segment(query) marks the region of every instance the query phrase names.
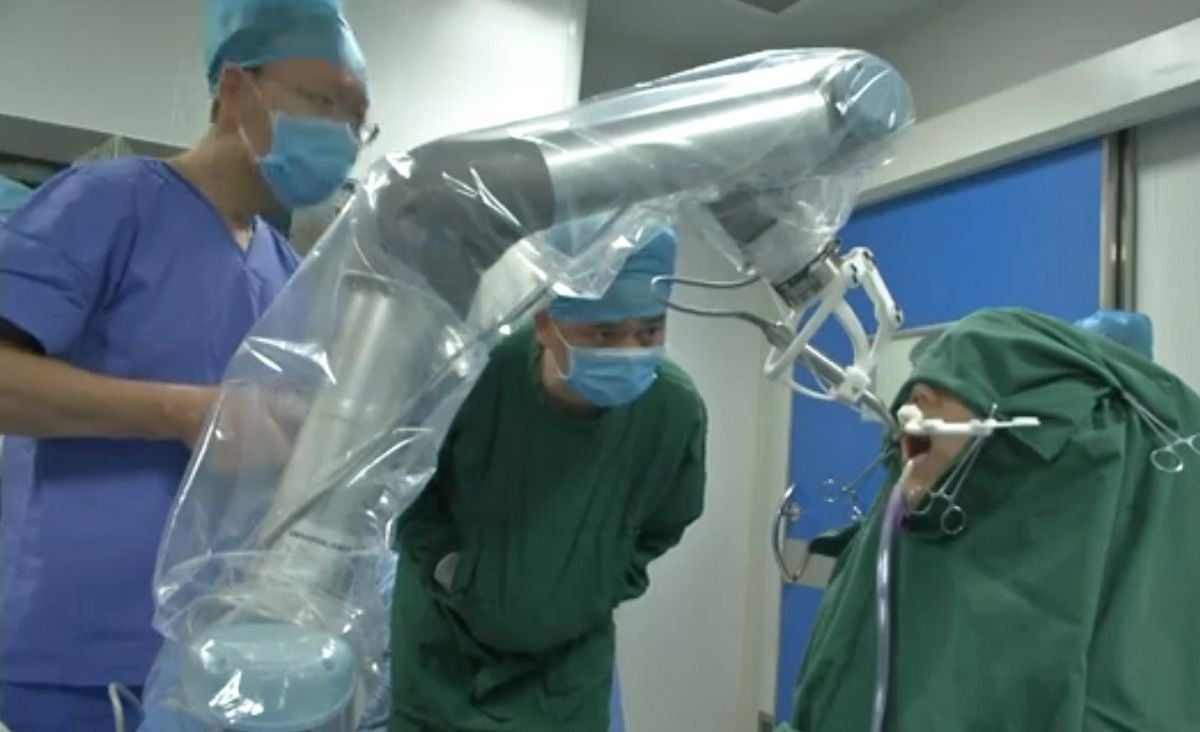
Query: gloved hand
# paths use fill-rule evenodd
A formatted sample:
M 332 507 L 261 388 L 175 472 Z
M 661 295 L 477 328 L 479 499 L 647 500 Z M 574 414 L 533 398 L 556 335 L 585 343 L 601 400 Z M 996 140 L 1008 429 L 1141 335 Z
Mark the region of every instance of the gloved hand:
M 459 552 L 453 552 L 444 556 L 437 564 L 434 569 L 433 575 L 434 581 L 447 591 L 451 591 L 454 579 L 461 556 Z

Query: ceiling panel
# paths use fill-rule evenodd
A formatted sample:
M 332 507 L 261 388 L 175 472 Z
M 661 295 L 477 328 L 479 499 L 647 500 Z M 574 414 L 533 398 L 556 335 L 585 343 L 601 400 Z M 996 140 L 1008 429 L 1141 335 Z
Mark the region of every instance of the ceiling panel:
M 964 0 L 801 0 L 779 14 L 733 0 L 590 0 L 588 23 L 601 30 L 709 58 L 728 56 L 766 48 L 832 45 L 859 45 L 875 39 L 902 25 L 919 22 L 921 18 L 943 11 Z

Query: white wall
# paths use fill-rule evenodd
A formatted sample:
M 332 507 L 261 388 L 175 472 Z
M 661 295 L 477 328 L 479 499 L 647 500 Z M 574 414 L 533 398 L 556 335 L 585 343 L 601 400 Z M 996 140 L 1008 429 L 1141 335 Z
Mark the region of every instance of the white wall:
M 620 669 L 628 732 L 751 732 L 759 710 L 772 710 L 778 633 L 779 581 L 769 557 L 770 519 L 786 481 L 791 396 L 783 386 L 767 383 L 760 377 L 766 348 L 762 336 L 747 325 L 671 315 L 668 353 L 693 375 L 710 411 L 709 478 L 705 516 L 687 533 L 683 544 L 653 566 L 651 590 L 645 598 L 621 610 L 618 616 Z M 604 28 L 589 27 L 584 52 L 582 97 L 675 73 L 707 61 L 705 55 L 627 39 Z M 685 275 L 714 279 L 732 279 L 732 267 L 715 250 L 683 233 L 679 269 Z M 765 310 L 767 300 L 753 295 L 736 298 L 712 298 L 696 292 L 679 293 L 693 303 Z
M 1200 46 L 1200 17 L 1043 75 L 919 122 L 895 143 L 892 163 L 871 173 L 860 203 L 877 201 L 976 173 L 1083 140 L 1095 138 L 1169 116 L 1200 106 L 1200 63 L 1194 50 Z
M 1156 361 L 1183 378 L 1194 390 L 1200 390 L 1200 341 L 1197 337 L 1200 290 L 1195 284 L 1200 270 L 1200 207 L 1195 203 L 1200 189 L 1200 110 L 1193 112 L 1143 126 L 1136 131 L 1136 307 L 1154 320 Z
M 177 145 L 189 145 L 204 131 L 209 117 L 203 64 L 202 1 L 189 0 L 5 0 L 0 3 L 0 113 Z
M 555 110 L 577 99 L 586 0 L 345 0 L 345 6 L 367 56 L 372 80 L 373 116 L 382 126 L 381 138 L 371 152 L 375 156 L 449 133 Z M 0 4 L 0 114 L 8 114 L 183 146 L 192 144 L 207 128 L 209 105 L 203 62 L 202 0 L 3 0 Z
M 913 87 L 920 118 L 927 118 L 1051 71 L 1200 16 L 1200 1 L 1185 0 L 973 0 L 889 37 L 877 38 L 864 45 L 893 63 Z
M 773 555 L 771 528 L 790 477 L 792 404 L 795 396 L 788 385 L 782 382 L 767 382 L 761 375 L 761 360 L 755 363 L 758 375 L 758 399 L 759 415 L 756 463 L 756 493 L 749 531 L 752 543 L 746 590 L 750 631 L 747 637 L 746 651 L 750 656 L 746 693 L 753 697 L 758 711 L 773 716 L 776 705 L 782 579 Z
M 760 333 L 746 324 L 672 315 L 668 326 L 668 352 L 695 380 L 709 409 L 709 475 L 704 516 L 690 529 L 681 546 L 653 565 L 651 589 L 645 598 L 622 609 L 618 616 L 620 670 L 629 732 L 749 732 L 754 731 L 764 673 L 773 681 L 777 630 L 762 618 L 777 616 L 779 586 L 776 574 L 767 571 L 771 511 L 784 486 L 786 459 L 764 453 L 787 449 L 787 394 L 760 377 L 766 345 Z M 716 250 L 690 236 L 686 229 L 681 232 L 680 271 L 690 277 L 733 279 L 733 269 Z M 690 303 L 763 310 L 767 304 L 762 292 L 718 299 L 681 290 L 677 296 Z
M 503 123 L 561 109 L 578 99 L 586 0 L 344 0 L 349 18 L 359 37 L 368 60 L 373 102 L 371 115 L 381 124 L 381 135 L 371 152 L 400 151 L 447 134 Z

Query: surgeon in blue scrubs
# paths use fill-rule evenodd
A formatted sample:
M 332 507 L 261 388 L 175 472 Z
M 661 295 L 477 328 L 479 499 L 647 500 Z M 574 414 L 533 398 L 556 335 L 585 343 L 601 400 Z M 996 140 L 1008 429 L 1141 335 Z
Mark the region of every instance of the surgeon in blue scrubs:
M 140 687 L 161 644 L 152 627 L 152 570 L 164 522 L 222 376 L 237 346 L 299 265 L 287 240 L 259 217 L 263 212 L 318 203 L 344 182 L 367 136 L 365 66 L 358 45 L 335 0 L 210 0 L 207 4 L 207 73 L 213 95 L 211 129 L 196 146 L 170 161 L 136 158 L 75 166 L 46 183 L 0 226 L 0 431 L 5 437 L 0 499 L 0 720 L 17 732 L 97 732 L 114 728 L 108 684 Z

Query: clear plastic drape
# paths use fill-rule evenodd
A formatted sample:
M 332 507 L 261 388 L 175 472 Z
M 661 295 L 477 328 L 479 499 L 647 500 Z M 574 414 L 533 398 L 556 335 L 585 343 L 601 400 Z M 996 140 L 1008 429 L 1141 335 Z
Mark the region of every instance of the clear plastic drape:
M 441 140 L 380 160 L 264 318 L 254 327 L 229 366 L 218 407 L 188 470 L 164 535 L 155 578 L 156 626 L 168 640 L 146 691 L 149 729 L 352 730 L 386 683 L 385 652 L 389 643 L 388 598 L 380 583 L 390 558 L 390 526 L 431 478 L 441 441 L 497 341 L 553 295 L 600 296 L 629 254 L 661 226 L 697 225 L 744 269 L 762 272 L 807 256 L 812 242 L 828 240 L 847 219 L 863 175 L 879 162 L 891 135 L 911 122 L 911 102 L 904 81 L 885 63 L 860 51 L 816 50 L 765 53 L 716 64 L 597 98 L 556 115 Z M 739 245 L 767 220 L 787 223 L 794 235 L 767 248 Z

